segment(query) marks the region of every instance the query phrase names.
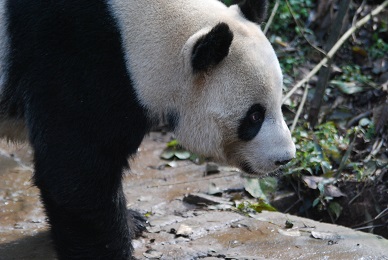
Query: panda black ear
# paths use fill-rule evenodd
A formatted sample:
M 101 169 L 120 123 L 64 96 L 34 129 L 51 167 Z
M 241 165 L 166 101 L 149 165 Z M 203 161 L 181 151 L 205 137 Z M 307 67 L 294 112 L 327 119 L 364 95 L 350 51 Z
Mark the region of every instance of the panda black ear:
M 233 38 L 233 34 L 229 27 L 226 23 L 218 23 L 210 32 L 203 36 L 199 38 L 197 42 L 196 42 L 192 51 L 191 62 L 194 72 L 205 71 L 221 62 L 228 54 Z
M 267 15 L 268 1 L 266 0 L 234 0 L 233 3 L 238 5 L 245 18 L 251 21 L 259 24 L 263 22 L 264 22 L 265 19 Z

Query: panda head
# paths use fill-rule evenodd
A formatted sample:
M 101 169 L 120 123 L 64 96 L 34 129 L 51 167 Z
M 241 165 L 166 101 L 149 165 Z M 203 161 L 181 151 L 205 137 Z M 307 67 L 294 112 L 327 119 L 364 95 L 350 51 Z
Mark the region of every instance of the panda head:
M 192 35 L 184 45 L 182 52 L 186 71 L 185 82 L 189 85 L 180 101 L 180 107 L 169 114 L 175 130 L 177 137 L 181 144 L 192 151 L 239 168 L 248 174 L 263 175 L 274 171 L 280 166 L 286 163 L 295 156 L 295 146 L 291 138 L 290 132 L 283 118 L 281 109 L 282 101 L 282 73 L 274 50 L 258 25 L 263 19 L 266 7 L 265 1 L 247 0 L 231 6 L 220 16 L 220 21 L 211 26 L 203 28 Z

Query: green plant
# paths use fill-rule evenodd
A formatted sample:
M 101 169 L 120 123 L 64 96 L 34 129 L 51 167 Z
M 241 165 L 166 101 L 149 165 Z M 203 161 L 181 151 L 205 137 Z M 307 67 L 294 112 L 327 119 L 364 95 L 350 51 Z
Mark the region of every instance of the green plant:
M 308 130 L 302 126 L 295 129 L 293 135 L 297 150 L 296 157 L 285 169 L 287 173 L 296 173 L 300 172 L 305 173 L 307 172 L 312 175 L 318 175 L 330 173 L 333 169 L 333 163 L 339 164 L 341 159 L 341 151 L 339 147 L 349 145 L 349 139 L 338 134 L 335 124 L 332 122 L 328 122 L 318 126 L 316 131 Z
M 289 9 L 285 0 L 281 0 L 279 6 L 277 13 L 274 19 L 270 29 L 278 35 L 282 35 L 283 39 L 288 41 L 292 37 L 296 34 L 299 30 L 294 21 L 291 13 Z M 302 22 L 307 20 L 313 6 L 313 1 L 309 0 L 288 0 L 291 7 L 294 13 L 295 18 Z M 272 10 L 274 3 L 271 3 L 269 10 Z M 291 31 L 290 28 L 294 28 Z
M 197 164 L 201 164 L 204 162 L 204 158 L 187 150 L 179 144 L 178 140 L 175 139 L 167 143 L 166 147 L 162 152 L 160 156 L 161 159 L 168 160 L 177 160 L 175 159 L 182 160 L 190 160 L 195 163 Z
M 318 211 L 326 210 L 334 222 L 340 216 L 342 209 L 340 205 L 332 199 L 343 195 L 335 185 L 336 179 L 333 177 L 336 172 L 334 168 L 341 164 L 346 149 L 349 145 L 349 134 L 344 136 L 340 135 L 334 122 L 328 122 L 319 125 L 315 131 L 309 130 L 304 126 L 297 127 L 293 134 L 295 140 L 297 151 L 296 158 L 286 167 L 285 172 L 293 175 L 298 182 L 303 183 L 307 190 L 314 191 L 315 198 L 311 204 L 306 207 L 311 208 L 317 208 Z M 310 191 L 305 194 L 311 194 Z
M 332 200 L 336 197 L 340 197 L 344 195 L 337 187 L 333 185 L 336 180 L 333 178 L 327 178 L 321 177 L 317 183 L 316 182 L 314 188 L 318 190 L 319 194 L 312 203 L 312 207 L 317 207 L 319 211 L 327 211 L 331 218 L 333 223 L 338 219 L 341 214 L 342 210 L 342 206 L 337 202 Z M 310 185 L 309 188 L 313 188 Z
M 280 65 L 282 70 L 284 73 L 292 75 L 293 73 L 293 69 L 301 65 L 305 62 L 304 56 L 302 54 L 301 56 L 297 55 L 291 55 L 293 56 L 288 56 L 280 57 L 279 60 Z
M 246 214 L 253 212 L 261 213 L 263 210 L 268 211 L 277 211 L 276 209 L 264 201 L 265 200 L 258 199 L 256 203 L 252 203 L 247 201 L 242 202 L 237 205 L 237 209 L 242 212 Z
M 342 73 L 338 78 L 340 80 L 347 82 L 357 82 L 366 83 L 370 81 L 371 80 L 371 76 L 370 75 L 366 75 L 362 73 L 360 66 L 356 65 L 345 65 L 341 67 Z

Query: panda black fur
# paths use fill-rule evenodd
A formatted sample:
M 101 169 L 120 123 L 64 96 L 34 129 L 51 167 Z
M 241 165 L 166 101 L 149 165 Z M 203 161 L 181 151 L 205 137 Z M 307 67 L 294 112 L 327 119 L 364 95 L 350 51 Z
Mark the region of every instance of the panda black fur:
M 127 211 L 121 183 L 122 171 L 127 166 L 127 157 L 133 155 L 160 112 L 166 113 L 178 138 L 188 149 L 239 167 L 251 174 L 265 174 L 294 157 L 295 148 L 281 114 L 281 73 L 274 51 L 257 25 L 263 18 L 267 1 L 245 0 L 228 8 L 217 0 L 178 0 L 172 1 L 150 0 L 137 1 L 123 0 L 66 0 L 54 1 L 0 0 L 0 136 L 12 139 L 23 138 L 24 129 L 34 150 L 34 184 L 39 187 L 51 228 L 52 236 L 59 259 L 127 259 L 132 257 L 131 239 L 144 229 L 143 217 L 134 211 Z

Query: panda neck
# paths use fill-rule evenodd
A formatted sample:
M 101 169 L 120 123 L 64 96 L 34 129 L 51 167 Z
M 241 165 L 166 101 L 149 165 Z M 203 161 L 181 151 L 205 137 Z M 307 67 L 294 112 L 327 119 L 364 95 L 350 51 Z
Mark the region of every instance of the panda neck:
M 220 16 L 228 12 L 228 7 L 216 0 L 199 0 L 195 1 L 187 0 L 164 1 L 148 0 L 138 1 L 110 0 L 109 4 L 112 15 L 115 19 L 121 33 L 123 49 L 125 53 L 126 66 L 131 77 L 140 102 L 152 112 L 158 113 L 163 112 L 168 113 L 171 108 L 183 104 L 182 97 L 186 96 L 195 79 L 192 74 L 190 64 L 184 56 L 182 49 L 188 39 L 196 32 L 205 27 L 212 26 L 220 21 Z M 215 10 L 210 14 L 208 10 Z

